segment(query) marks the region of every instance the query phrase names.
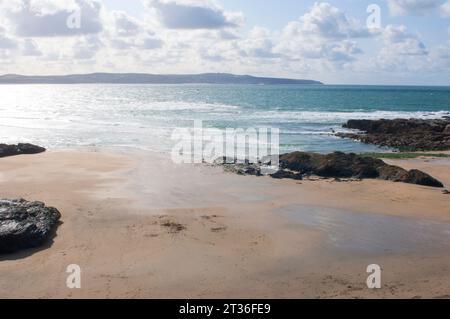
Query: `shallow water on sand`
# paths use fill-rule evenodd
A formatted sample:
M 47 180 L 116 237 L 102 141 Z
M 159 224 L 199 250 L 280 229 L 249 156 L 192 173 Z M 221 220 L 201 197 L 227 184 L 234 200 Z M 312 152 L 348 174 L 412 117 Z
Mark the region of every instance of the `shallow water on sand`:
M 296 205 L 282 208 L 280 212 L 294 221 L 323 232 L 328 238 L 329 244 L 338 249 L 355 252 L 368 253 L 392 253 L 435 252 L 450 251 L 450 223 L 421 219 L 414 219 L 380 214 L 358 213 L 341 210 L 310 206 L 300 206 Z

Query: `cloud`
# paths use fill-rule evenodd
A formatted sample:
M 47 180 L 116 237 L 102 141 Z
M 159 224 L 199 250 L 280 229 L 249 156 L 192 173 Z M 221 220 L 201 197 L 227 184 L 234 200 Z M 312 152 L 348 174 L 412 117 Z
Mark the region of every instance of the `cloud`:
M 355 40 L 361 38 L 369 38 L 377 35 L 377 32 L 372 31 L 355 20 L 351 19 L 342 11 L 328 3 L 316 3 L 311 9 L 297 20 L 289 23 L 282 31 L 280 40 L 275 49 L 275 52 L 282 53 L 294 60 L 311 59 L 321 59 L 339 64 L 355 60 L 355 56 L 362 53 Z
M 268 58 L 278 58 L 283 55 L 274 52 L 275 40 L 271 33 L 268 29 L 260 27 L 256 27 L 251 30 L 249 34 L 246 38 L 239 42 L 240 54 L 245 57 Z
M 384 47 L 385 53 L 396 55 L 427 55 L 428 53 L 427 49 L 423 42 L 415 35 L 408 33 L 406 27 L 402 25 L 397 27 L 396 26 L 388 25 L 385 29 L 383 33 L 383 38 L 386 46 Z
M 116 34 L 119 36 L 127 37 L 136 35 L 140 30 L 142 27 L 137 19 L 135 19 L 131 17 L 126 13 L 121 11 L 113 11 L 111 14 L 113 18 L 114 22 L 114 26 Z
M 203 1 L 190 2 L 184 1 L 185 2 L 177 1 L 145 0 L 144 3 L 148 8 L 155 10 L 160 21 L 164 27 L 171 29 L 218 29 L 238 27 L 242 20 L 242 15 L 239 13 L 234 13 L 226 12 L 222 9 L 213 5 L 209 2 Z
M 100 49 L 103 45 L 102 41 L 98 37 L 94 35 L 90 36 L 77 40 L 73 45 L 72 52 L 72 58 L 79 60 L 89 60 L 94 58 L 97 54 Z
M 450 17 L 450 0 L 446 0 L 448 1 L 442 5 L 440 9 L 443 16 L 448 17 Z
M 22 55 L 25 56 L 42 56 L 43 54 L 36 43 L 36 42 L 31 39 L 26 39 L 23 44 L 22 47 Z
M 99 33 L 102 29 L 102 25 L 100 15 L 101 5 L 98 1 L 92 0 L 65 0 L 61 1 L 29 0 L 12 0 L 10 4 L 3 8 L 6 18 L 13 27 L 16 35 L 23 37 L 51 37 L 72 36 Z M 68 25 L 68 20 L 71 19 L 76 22 L 79 17 L 79 24 Z
M 423 15 L 428 14 L 439 8 L 446 0 L 387 0 L 388 4 L 391 14 L 396 15 Z
M 17 48 L 17 42 L 13 39 L 1 34 L 0 32 L 0 49 L 13 49 Z
M 152 50 L 161 48 L 163 45 L 163 41 L 160 39 L 152 36 L 148 36 L 150 37 L 147 37 L 142 40 L 142 45 L 141 43 L 140 48 L 147 50 Z
M 324 3 L 315 3 L 310 12 L 308 12 L 300 18 L 298 22 L 294 23 L 291 27 L 297 30 L 293 31 L 295 32 L 303 34 L 311 34 L 329 39 L 351 38 L 366 37 L 371 36 L 371 33 L 367 27 L 362 25 L 355 20 L 348 18 L 344 12 L 328 3 L 322 2 Z

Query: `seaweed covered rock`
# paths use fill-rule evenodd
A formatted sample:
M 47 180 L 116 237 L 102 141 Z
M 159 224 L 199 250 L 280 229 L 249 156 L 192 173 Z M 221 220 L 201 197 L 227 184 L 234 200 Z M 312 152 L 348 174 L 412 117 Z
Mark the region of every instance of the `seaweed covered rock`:
M 50 207 L 46 207 L 44 203 L 38 202 L 29 202 L 23 199 L 11 200 L 4 199 L 0 201 L 0 254 L 11 253 L 23 249 L 38 247 L 47 241 L 52 235 L 58 224 L 61 215 L 57 209 Z

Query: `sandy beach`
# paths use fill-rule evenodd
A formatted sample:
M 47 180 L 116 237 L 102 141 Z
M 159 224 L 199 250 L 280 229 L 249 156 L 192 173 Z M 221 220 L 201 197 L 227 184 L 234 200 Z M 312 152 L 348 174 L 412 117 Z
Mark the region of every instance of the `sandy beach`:
M 223 172 L 222 168 L 203 165 L 176 165 L 165 155 L 147 152 L 103 151 L 49 151 L 43 154 L 0 158 L 0 191 L 3 198 L 22 198 L 41 201 L 60 210 L 62 217 L 56 236 L 47 246 L 0 257 L 0 298 L 448 298 L 450 294 L 450 247 L 448 243 L 450 215 L 449 195 L 444 195 L 440 189 L 375 180 L 351 182 L 275 180 L 268 177 L 239 176 Z M 412 160 L 388 160 L 392 164 L 408 168 L 417 168 L 431 174 L 448 186 L 450 182 L 450 158 L 420 158 Z M 366 287 L 366 266 L 376 263 L 383 267 L 382 289 L 372 290 Z M 66 267 L 73 263 L 82 268 L 82 289 L 66 288 Z M 367 234 L 363 231 L 368 224 L 373 231 Z

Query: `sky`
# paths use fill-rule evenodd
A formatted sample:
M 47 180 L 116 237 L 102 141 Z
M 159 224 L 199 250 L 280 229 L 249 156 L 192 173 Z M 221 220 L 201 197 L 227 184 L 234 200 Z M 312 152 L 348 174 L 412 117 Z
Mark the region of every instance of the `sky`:
M 15 74 L 38 75 L 104 72 L 173 73 L 203 73 L 218 72 L 318 80 L 328 84 L 450 85 L 450 0 L 342 0 L 338 1 L 278 0 L 22 0 L 0 0 L 0 74 Z

